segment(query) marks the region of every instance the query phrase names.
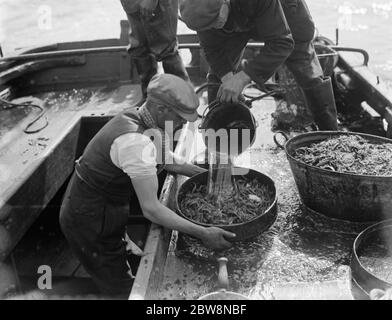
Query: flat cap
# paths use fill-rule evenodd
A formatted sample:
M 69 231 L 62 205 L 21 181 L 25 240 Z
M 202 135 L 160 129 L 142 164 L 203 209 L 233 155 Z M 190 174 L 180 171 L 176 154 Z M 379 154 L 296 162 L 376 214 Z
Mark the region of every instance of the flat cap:
M 181 17 L 187 26 L 191 29 L 195 31 L 201 31 L 206 30 L 212 28 L 215 24 L 219 15 L 224 0 L 180 0 L 180 9 Z
M 199 105 L 199 99 L 190 83 L 177 76 L 169 74 L 155 74 L 149 84 L 147 90 L 147 99 L 157 101 L 170 108 L 187 121 L 193 122 L 197 120 L 198 116 L 197 109 Z

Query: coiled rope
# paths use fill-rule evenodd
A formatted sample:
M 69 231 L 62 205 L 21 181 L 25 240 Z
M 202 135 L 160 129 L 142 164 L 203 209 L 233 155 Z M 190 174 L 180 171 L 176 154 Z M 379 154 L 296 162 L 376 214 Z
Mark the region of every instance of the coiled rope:
M 30 101 L 22 103 L 14 103 L 4 99 L 0 98 L 0 103 L 2 107 L 0 110 L 8 110 L 16 108 L 36 108 L 40 110 L 41 112 L 35 117 L 33 121 L 29 122 L 23 131 L 27 134 L 31 134 L 39 132 L 48 126 L 49 122 L 47 117 L 46 112 L 41 106 L 34 104 Z M 34 130 L 30 130 L 31 127 L 38 121 L 44 117 L 45 121 L 44 125 L 43 126 L 39 128 Z

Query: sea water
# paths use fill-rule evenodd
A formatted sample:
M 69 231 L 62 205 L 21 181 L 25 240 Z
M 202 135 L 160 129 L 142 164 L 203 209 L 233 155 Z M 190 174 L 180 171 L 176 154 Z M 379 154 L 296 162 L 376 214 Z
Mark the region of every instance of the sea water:
M 57 0 L 0 0 L 0 41 L 4 54 L 11 54 L 18 48 L 68 41 L 74 41 L 109 38 L 118 38 L 120 34 L 120 19 L 127 19 L 119 0 L 86 0 L 82 1 L 72 0 L 63 1 Z M 392 78 L 392 0 L 353 0 L 349 1 L 335 0 L 308 0 L 307 2 L 317 27 L 321 34 L 335 40 L 335 30 L 339 27 L 339 45 L 348 46 L 363 48 L 370 53 L 370 67 L 382 78 L 391 82 Z M 183 23 L 179 23 L 179 33 L 190 32 Z

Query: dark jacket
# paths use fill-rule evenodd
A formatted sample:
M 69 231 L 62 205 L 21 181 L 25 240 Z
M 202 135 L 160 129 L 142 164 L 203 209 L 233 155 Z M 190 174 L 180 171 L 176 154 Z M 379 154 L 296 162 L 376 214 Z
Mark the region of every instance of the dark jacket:
M 207 60 L 214 74 L 220 78 L 227 73 L 231 71 L 235 71 L 236 63 L 247 43 L 251 39 L 265 43 L 259 54 L 244 67 L 244 71 L 257 83 L 262 84 L 271 77 L 276 70 L 287 58 L 292 52 L 294 45 L 294 41 L 279 0 L 231 0 L 231 9 L 229 17 L 224 29 L 214 29 L 198 32 L 200 42 L 205 52 Z

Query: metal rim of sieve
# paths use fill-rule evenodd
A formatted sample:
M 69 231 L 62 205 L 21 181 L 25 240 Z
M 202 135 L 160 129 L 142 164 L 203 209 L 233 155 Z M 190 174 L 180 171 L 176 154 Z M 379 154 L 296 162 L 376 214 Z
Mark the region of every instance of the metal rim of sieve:
M 392 287 L 392 283 L 385 281 L 381 279 L 369 270 L 362 264 L 358 253 L 361 248 L 366 242 L 370 236 L 373 232 L 378 232 L 385 229 L 390 229 L 392 232 L 392 219 L 388 219 L 372 225 L 368 227 L 359 234 L 356 238 L 353 245 L 353 250 L 351 258 L 350 266 L 351 270 L 351 290 L 354 298 L 359 299 L 369 299 L 369 294 L 371 290 L 376 289 L 386 290 Z
M 207 227 L 218 227 L 222 228 L 229 227 L 236 227 L 243 226 L 257 220 L 262 216 L 267 216 L 271 215 L 271 221 L 269 221 L 269 225 L 266 225 L 266 228 L 269 228 L 274 222 L 276 218 L 277 214 L 274 209 L 277 207 L 277 202 L 278 200 L 276 187 L 274 181 L 268 176 L 262 173 L 252 169 L 249 169 L 249 171 L 254 171 L 268 179 L 270 182 L 270 186 L 273 187 L 273 191 L 274 195 L 273 199 L 271 203 L 266 210 L 262 213 L 245 222 L 240 223 L 228 224 L 209 224 L 200 222 L 192 219 L 182 212 L 180 205 L 180 195 L 183 190 L 184 186 L 192 182 L 200 176 L 206 173 L 200 173 L 190 178 L 180 185 L 177 190 L 175 199 L 177 211 L 185 218 L 190 221 L 199 225 Z M 239 167 L 233 167 L 239 169 L 246 169 Z

